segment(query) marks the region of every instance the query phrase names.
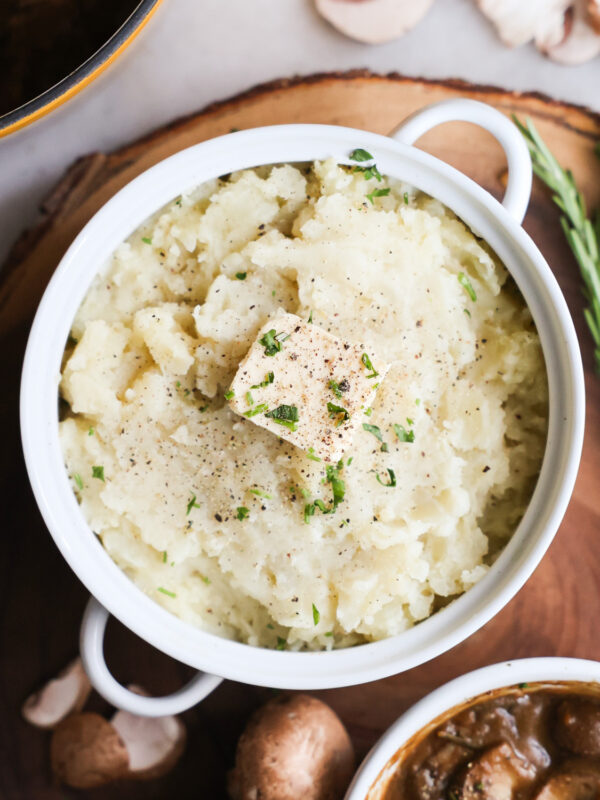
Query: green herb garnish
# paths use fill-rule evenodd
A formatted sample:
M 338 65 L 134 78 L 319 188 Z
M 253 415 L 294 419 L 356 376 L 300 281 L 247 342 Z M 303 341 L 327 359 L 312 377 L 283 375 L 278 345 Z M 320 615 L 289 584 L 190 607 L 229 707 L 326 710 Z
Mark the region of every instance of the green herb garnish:
M 157 591 L 161 592 L 163 594 L 168 596 L 172 598 L 176 598 L 176 593 L 170 591 L 162 587 L 158 587 Z
M 210 579 L 206 576 L 201 576 L 202 581 L 207 585 L 210 585 L 211 583 Z
M 167 561 L 167 550 L 163 551 L 163 557 L 162 559 L 163 563 L 166 563 Z
M 320 619 L 320 613 L 314 603 L 312 605 L 313 622 L 316 627 L 319 623 Z
M 407 206 L 409 203 L 409 197 L 408 192 L 405 192 L 403 197 L 404 201 L 404 202 Z
M 236 512 L 237 510 L 236 517 L 237 519 L 241 521 L 248 517 L 249 513 L 249 509 L 245 507 L 241 506 L 243 507 L 237 507 Z
M 366 369 L 371 371 L 371 374 L 365 376 L 369 379 L 373 378 L 378 377 L 379 373 L 375 369 L 372 363 L 370 358 L 367 353 L 363 353 L 361 357 L 361 362 L 366 368 Z
M 326 482 L 331 483 L 333 495 L 333 509 L 334 511 L 344 498 L 345 494 L 345 482 L 338 477 L 343 468 L 343 463 L 341 460 L 337 466 L 326 466 Z
M 375 189 L 371 192 L 369 192 L 366 196 L 373 205 L 374 203 L 374 198 L 386 196 L 390 194 L 390 188 Z
M 281 342 L 286 340 L 289 336 L 282 333 L 277 334 L 275 329 L 271 329 L 260 338 L 259 343 L 265 347 L 265 355 L 269 356 L 273 356 L 282 349 Z
M 104 482 L 105 478 L 104 477 L 104 467 L 102 466 L 92 466 L 92 477 L 100 480 Z
M 357 148 L 353 150 L 349 157 L 351 161 L 361 162 L 374 160 L 374 158 L 369 152 L 361 148 Z
M 390 479 L 388 483 L 382 481 L 379 474 L 376 474 L 376 478 L 379 483 L 384 486 L 389 487 L 396 487 L 396 479 L 394 471 L 388 467 L 387 471 Z
M 344 392 L 348 391 L 349 385 L 347 379 L 344 379 L 338 383 L 338 382 L 332 379 L 329 382 L 329 387 L 335 395 L 336 397 L 341 398 Z
M 367 423 L 363 423 L 363 429 L 368 432 L 375 436 L 375 438 L 382 443 L 381 451 L 386 452 L 389 450 L 388 445 L 384 442 L 382 433 L 379 427 L 375 425 L 372 425 Z
M 256 415 L 268 411 L 268 404 L 264 403 L 261 403 L 246 411 L 242 413 L 245 417 L 250 418 Z
M 287 643 L 285 639 L 279 636 L 277 638 L 277 642 L 276 649 L 281 651 L 285 649 Z
M 88 430 L 88 436 L 93 436 L 95 432 L 94 428 L 92 427 L 91 426 Z
M 241 280 L 245 280 L 247 276 L 247 272 L 236 272 L 235 275 L 236 279 Z
M 79 473 L 73 473 L 73 479 L 75 482 L 77 486 L 80 491 L 83 490 L 84 486 L 83 481 Z
M 191 498 L 188 502 L 186 510 L 186 516 L 188 516 L 193 508 L 200 508 L 200 505 L 195 502 L 197 498 L 195 494 L 191 492 Z
M 230 390 L 229 390 L 224 394 L 224 398 L 227 400 L 232 399 L 234 396 L 234 391 Z
M 523 135 L 528 146 L 532 158 L 534 173 L 553 191 L 553 200 L 562 212 L 561 225 L 565 236 L 579 266 L 584 285 L 583 293 L 588 305 L 584 310 L 584 315 L 595 345 L 594 357 L 596 370 L 600 375 L 600 211 L 596 211 L 594 222 L 588 217 L 584 198 L 575 183 L 574 177 L 570 170 L 564 170 L 550 151 L 531 121 L 528 117 L 524 126 L 514 115 L 513 120 Z M 600 159 L 600 145 L 596 142 L 595 153 Z
M 297 427 L 296 423 L 299 421 L 299 416 L 297 406 L 287 405 L 283 404 L 272 410 L 265 413 L 266 417 L 271 418 L 275 422 L 289 428 L 292 431 L 296 431 Z
M 271 495 L 261 490 L 257 489 L 249 489 L 249 491 L 253 494 L 262 498 L 268 499 L 272 499 Z
M 316 462 L 320 462 L 322 459 L 319 457 L 315 455 L 315 452 L 313 447 L 309 447 L 307 454 L 307 457 L 311 460 Z
M 254 401 L 252 395 L 250 391 L 247 391 L 246 394 L 246 400 L 249 406 L 254 404 Z
M 313 322 L 313 311 L 311 310 L 309 315 L 308 322 L 312 324 Z
M 152 244 L 152 239 L 148 237 L 142 237 L 142 241 L 147 244 L 150 245 Z
M 414 442 L 414 430 L 410 429 L 406 429 L 403 425 L 398 424 L 394 424 L 393 427 L 396 435 L 399 441 L 411 443 Z M 412 421 L 407 418 L 407 424 L 412 425 Z
M 457 277 L 459 282 L 463 287 L 473 302 L 477 301 L 477 296 L 475 291 L 468 277 L 463 272 L 459 272 Z
M 251 389 L 256 389 L 263 388 L 273 383 L 274 379 L 274 372 L 270 372 L 265 375 L 265 380 L 258 384 L 250 386 Z
M 334 635 L 332 630 L 328 632 L 327 631 L 324 635 L 328 637 L 332 637 Z
M 328 415 L 330 419 L 336 419 L 336 427 L 338 427 L 348 420 L 350 416 L 349 412 L 344 408 L 334 404 L 328 401 L 327 406 Z

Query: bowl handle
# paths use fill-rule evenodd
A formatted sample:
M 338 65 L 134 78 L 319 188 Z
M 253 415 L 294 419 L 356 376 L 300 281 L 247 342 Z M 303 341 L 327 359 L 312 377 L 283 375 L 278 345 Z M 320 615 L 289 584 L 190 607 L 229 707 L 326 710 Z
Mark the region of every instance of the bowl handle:
M 490 132 L 498 141 L 506 154 L 508 165 L 508 178 L 506 191 L 502 203 L 511 216 L 520 224 L 524 217 L 530 198 L 532 182 L 532 165 L 528 149 L 523 137 L 514 124 L 503 114 L 492 106 L 474 100 L 463 98 L 458 98 L 432 104 L 414 113 L 390 133 L 391 137 L 407 145 L 411 145 L 432 128 L 443 123 L 453 121 L 461 121 L 473 123 Z
M 173 694 L 161 697 L 148 697 L 139 695 L 127 689 L 116 681 L 109 671 L 104 658 L 103 649 L 104 634 L 109 615 L 108 611 L 92 596 L 84 612 L 80 635 L 80 649 L 84 668 L 94 688 L 109 702 L 116 707 L 140 716 L 157 717 L 180 713 L 192 707 L 202 700 L 222 682 L 222 678 L 209 674 L 200 672 L 187 684 Z

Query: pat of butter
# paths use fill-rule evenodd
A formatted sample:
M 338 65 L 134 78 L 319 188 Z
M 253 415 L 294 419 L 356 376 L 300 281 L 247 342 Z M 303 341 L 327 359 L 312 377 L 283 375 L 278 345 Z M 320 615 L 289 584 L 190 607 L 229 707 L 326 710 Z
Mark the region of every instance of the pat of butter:
M 361 345 L 345 342 L 316 325 L 305 321 L 295 315 L 285 313 L 274 317 L 262 327 L 248 353 L 240 365 L 230 388 L 229 404 L 232 410 L 283 439 L 327 462 L 337 462 L 350 446 L 355 432 L 368 418 L 365 414 L 389 368 Z

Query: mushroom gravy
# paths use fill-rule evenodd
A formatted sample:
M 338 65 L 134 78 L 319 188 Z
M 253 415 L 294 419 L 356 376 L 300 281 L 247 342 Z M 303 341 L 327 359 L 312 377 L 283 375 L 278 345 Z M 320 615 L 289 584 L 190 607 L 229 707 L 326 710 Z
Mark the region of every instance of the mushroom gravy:
M 383 793 L 371 790 L 369 798 L 379 797 L 383 800 L 598 800 L 600 796 L 600 691 L 595 692 L 588 684 L 522 684 L 517 687 L 486 694 L 417 735 L 396 757 L 397 766 Z

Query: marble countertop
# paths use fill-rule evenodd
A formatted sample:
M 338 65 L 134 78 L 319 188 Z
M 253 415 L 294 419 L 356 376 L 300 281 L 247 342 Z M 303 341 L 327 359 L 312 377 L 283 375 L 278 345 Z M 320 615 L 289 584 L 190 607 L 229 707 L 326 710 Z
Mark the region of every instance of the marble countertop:
M 312 0 L 164 0 L 160 8 L 134 44 L 99 79 L 63 107 L 28 128 L 0 142 L 0 262 L 19 233 L 34 221 L 39 203 L 74 159 L 93 150 L 111 150 L 178 116 L 198 110 L 210 102 L 230 96 L 261 82 L 292 75 L 366 67 L 381 73 L 395 71 L 406 75 L 433 78 L 457 78 L 519 90 L 535 90 L 600 111 L 600 59 L 578 67 L 563 67 L 546 60 L 530 45 L 511 51 L 499 42 L 492 28 L 476 9 L 474 0 L 438 0 L 419 26 L 401 39 L 385 45 L 367 46 L 347 39 L 327 25 L 314 11 Z

